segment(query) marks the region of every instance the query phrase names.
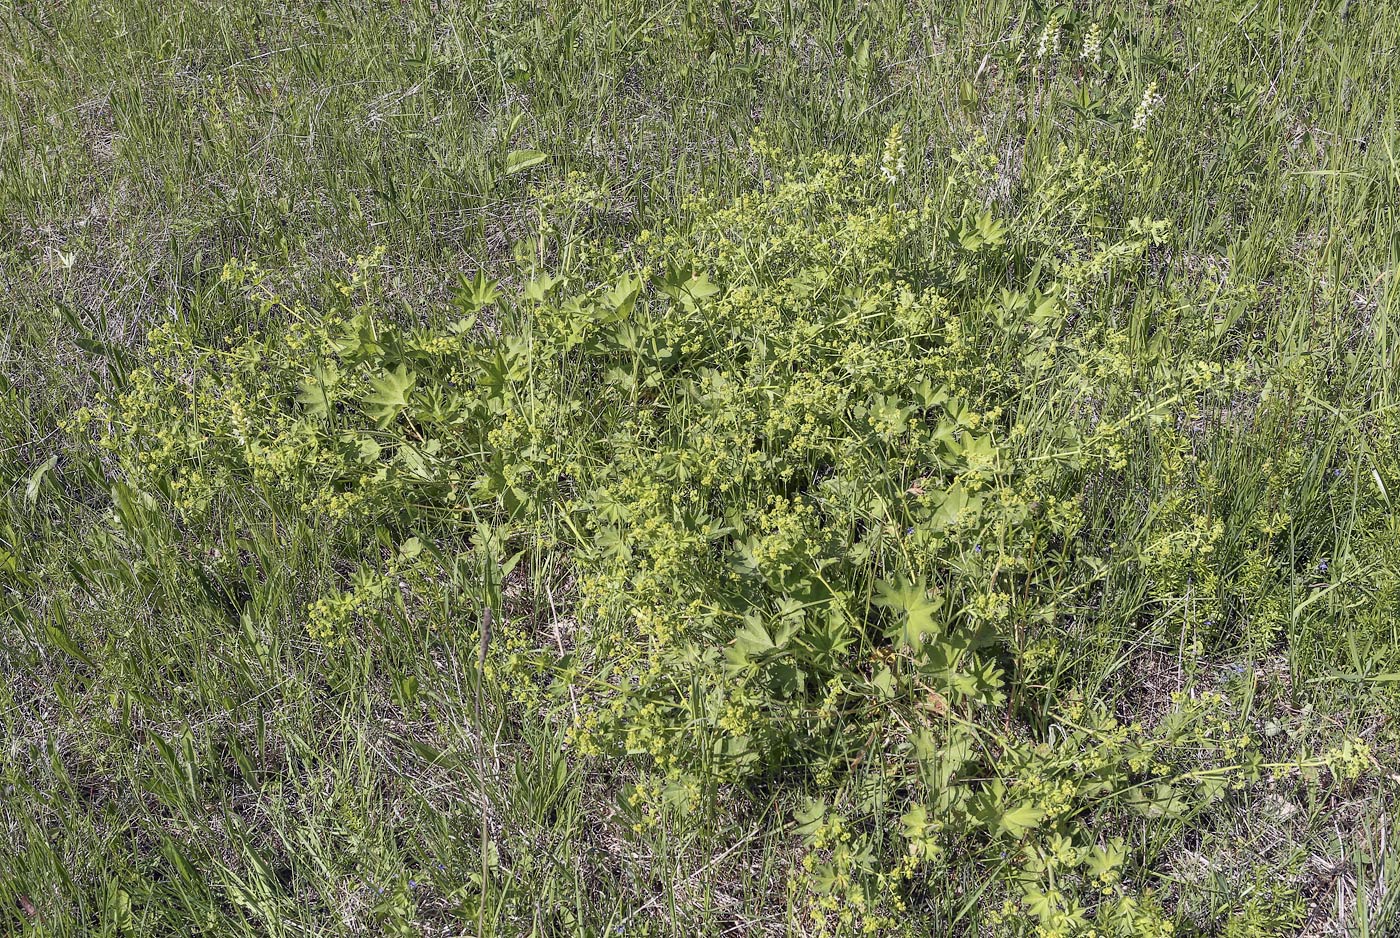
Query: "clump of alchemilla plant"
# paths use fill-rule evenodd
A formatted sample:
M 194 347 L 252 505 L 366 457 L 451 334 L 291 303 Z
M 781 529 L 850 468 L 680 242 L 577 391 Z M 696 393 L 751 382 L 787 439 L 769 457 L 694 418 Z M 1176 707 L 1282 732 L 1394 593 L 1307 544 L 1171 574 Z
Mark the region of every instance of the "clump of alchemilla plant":
M 493 679 L 509 684 L 526 717 L 562 720 L 573 755 L 634 765 L 646 774 L 629 792 L 637 826 L 663 823 L 668 810 L 713 811 L 722 793 L 776 786 L 795 800 L 802 853 L 789 887 L 795 926 L 815 934 L 893 929 L 954 869 L 978 871 L 1009 933 L 1032 921 L 1042 934 L 1171 934 L 1170 915 L 1141 886 L 1142 863 L 1124 836 L 1132 818 L 1184 818 L 1261 779 L 1320 765 L 1363 766 L 1366 752 L 1267 759 L 1257 734 L 1222 698 L 1180 696 L 1145 724 L 1064 692 L 1065 659 L 1117 575 L 1149 576 L 1157 603 L 1187 588 L 1217 589 L 1210 562 L 1223 537 L 1219 521 L 1186 498 L 1170 506 L 1137 557 L 1109 556 L 1086 529 L 1085 491 L 1122 480 L 1141 441 L 1174 420 L 1182 398 L 1215 378 L 1144 383 L 1134 336 L 1113 311 L 1149 290 L 1149 259 L 1170 237 L 1165 221 L 1132 216 L 1125 193 L 1138 170 L 1064 152 L 1039 169 L 1017 212 L 987 199 L 994 162 L 981 142 L 951 158 L 949 174 L 913 196 L 906 141 L 894 132 L 882 153 L 791 161 L 755 140 L 759 176 L 748 193 L 725 202 L 697 193 L 685 205 L 689 223 L 629 243 L 556 244 L 572 227 L 544 225 L 506 290 L 483 274 L 463 281 L 446 325 L 409 328 L 380 305 L 372 258 L 360 259 L 317 309 L 285 298 L 255 264 L 229 264 L 223 289 L 281 313 L 282 326 L 228 347 L 206 347 L 174 325 L 158 330 L 126 393 L 104 417 L 106 445 L 131 484 L 163 497 L 190 537 L 217 543 L 227 529 L 225 492 L 254 489 L 273 516 L 317 528 L 348 571 L 344 588 L 294 609 L 327 652 L 371 638 L 378 607 L 400 601 L 406 542 L 413 564 L 478 555 L 472 535 L 490 529 L 503 557 L 555 558 L 572 572 L 568 634 L 498 608 L 498 630 L 482 641 Z M 1191 469 L 1177 438 L 1166 437 L 1178 475 Z

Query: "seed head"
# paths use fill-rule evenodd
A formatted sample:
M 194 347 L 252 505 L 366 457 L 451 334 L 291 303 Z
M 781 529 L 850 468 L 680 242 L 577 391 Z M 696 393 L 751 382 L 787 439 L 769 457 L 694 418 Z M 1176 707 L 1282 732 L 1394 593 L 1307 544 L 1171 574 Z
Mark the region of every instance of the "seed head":
M 1101 28 L 1098 23 L 1094 23 L 1089 28 L 1084 37 L 1080 55 L 1081 61 L 1091 64 L 1097 63 L 1102 47 L 1102 35 Z
M 892 127 L 885 141 L 881 162 L 881 173 L 886 182 L 892 185 L 903 175 L 905 168 L 905 147 L 903 139 L 902 124 L 896 123 Z
M 1154 113 L 1160 106 L 1164 98 L 1158 91 L 1158 85 L 1157 81 L 1151 81 L 1145 90 L 1135 112 L 1132 127 L 1134 133 L 1140 134 L 1144 133 Z

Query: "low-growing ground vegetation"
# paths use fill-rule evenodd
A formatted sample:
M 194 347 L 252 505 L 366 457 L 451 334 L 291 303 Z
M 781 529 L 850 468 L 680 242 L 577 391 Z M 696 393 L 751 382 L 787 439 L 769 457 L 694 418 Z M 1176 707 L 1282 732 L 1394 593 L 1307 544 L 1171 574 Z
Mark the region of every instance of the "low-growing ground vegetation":
M 1346 1 L 1071 5 L 743 2 L 171 4 L 80 0 L 13 4 L 0 14 L 0 316 L 0 935 L 633 935 L 1380 936 L 1400 932 L 1400 856 L 1394 845 L 1400 700 L 1400 354 L 1393 285 L 1399 259 L 1395 9 Z

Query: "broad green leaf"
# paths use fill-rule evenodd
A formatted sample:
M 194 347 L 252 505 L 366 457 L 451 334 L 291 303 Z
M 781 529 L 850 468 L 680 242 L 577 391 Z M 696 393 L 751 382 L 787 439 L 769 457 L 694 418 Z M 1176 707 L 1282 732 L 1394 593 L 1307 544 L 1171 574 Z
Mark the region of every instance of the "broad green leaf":
M 46 635 L 50 643 L 58 648 L 75 660 L 91 665 L 92 661 L 77 645 L 69 635 L 55 624 L 51 623 L 45 626 Z
M 313 373 L 300 380 L 295 400 L 304 406 L 309 415 L 319 417 L 327 416 L 330 412 L 330 392 L 339 380 L 339 371 L 333 363 L 323 367 L 319 365 L 313 368 Z
M 453 300 L 467 312 L 474 313 L 495 301 L 499 295 L 499 283 L 485 275 L 484 271 L 479 271 L 471 280 L 462 275 L 459 279 L 459 284 Z
M 828 806 L 824 800 L 813 798 L 809 798 L 804 801 L 803 807 L 794 812 L 794 817 L 797 822 L 797 832 L 805 837 L 812 837 L 820 828 L 825 818 Z
M 661 292 L 681 303 L 686 309 L 693 310 L 697 307 L 698 301 L 719 293 L 721 288 L 710 280 L 708 272 L 698 272 L 682 267 L 673 266 L 660 278 L 657 284 Z
M 955 484 L 943 493 L 938 508 L 929 523 L 936 530 L 942 530 L 963 522 L 974 516 L 981 509 L 982 499 L 981 495 L 972 495 L 960 484 Z
M 543 302 L 553 287 L 562 282 L 562 277 L 549 274 L 544 274 L 526 283 L 523 293 L 526 299 L 536 302 Z
M 923 837 L 927 823 L 927 809 L 920 803 L 912 808 L 901 817 L 901 825 L 903 836 L 908 840 L 917 840 Z
M 408 406 L 409 396 L 416 382 L 416 376 L 409 372 L 405 364 L 400 364 L 397 369 L 382 376 L 370 380 L 373 392 L 364 398 L 367 413 L 376 420 L 381 427 L 386 425 Z
M 37 468 L 30 476 L 25 487 L 25 498 L 27 503 L 32 506 L 36 503 L 40 492 L 46 479 L 57 463 L 59 454 L 54 453 Z
M 891 638 L 916 650 L 922 647 L 926 636 L 936 634 L 934 616 L 943 606 L 942 596 L 930 596 L 925 579 L 911 580 L 901 578 L 897 581 L 880 580 L 876 584 L 876 595 L 872 600 L 875 605 L 903 614 L 898 624 L 886 634 Z
M 1035 828 L 1044 815 L 1043 809 L 1033 803 L 1027 802 L 1003 812 L 998 820 L 997 829 L 1013 838 L 1018 838 Z
M 683 289 L 685 293 L 697 300 L 706 298 L 719 292 L 721 288 L 710 281 L 708 272 L 700 272 L 684 284 Z
M 725 658 L 732 671 L 739 671 L 752 665 L 757 665 L 781 656 L 792 635 L 793 627 L 784 625 L 776 634 L 770 633 L 767 627 L 756 617 L 749 617 L 736 634 L 733 643 L 725 649 Z
M 314 376 L 308 376 L 300 381 L 295 399 L 298 403 L 302 404 L 308 414 L 319 417 L 327 415 L 330 411 L 328 391 L 324 383 Z
M 506 158 L 505 169 L 507 175 L 515 174 L 545 162 L 547 158 L 546 154 L 537 150 L 527 149 L 525 150 L 514 150 L 509 152 Z
M 1090 849 L 1084 859 L 1084 865 L 1086 869 L 1092 876 L 1099 877 L 1116 871 L 1122 867 L 1125 861 L 1127 853 L 1123 838 L 1114 838 L 1105 846 L 1096 846 Z
M 606 317 L 609 322 L 622 319 L 629 315 L 640 293 L 642 282 L 638 277 L 629 274 L 621 278 L 610 292 L 604 296 L 604 300 L 613 311 L 611 316 Z

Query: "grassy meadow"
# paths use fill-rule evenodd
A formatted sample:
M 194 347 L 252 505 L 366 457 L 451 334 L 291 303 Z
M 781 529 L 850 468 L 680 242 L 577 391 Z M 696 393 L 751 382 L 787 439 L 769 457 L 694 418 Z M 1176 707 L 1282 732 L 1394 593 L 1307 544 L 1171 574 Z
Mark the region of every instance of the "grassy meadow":
M 1400 262 L 1400 6 L 1352 0 L 1139 0 L 1054 6 L 1001 0 L 312 0 L 12 0 L 0 14 L 0 936 L 1228 936 L 1400 935 L 1400 329 L 1394 277 Z

